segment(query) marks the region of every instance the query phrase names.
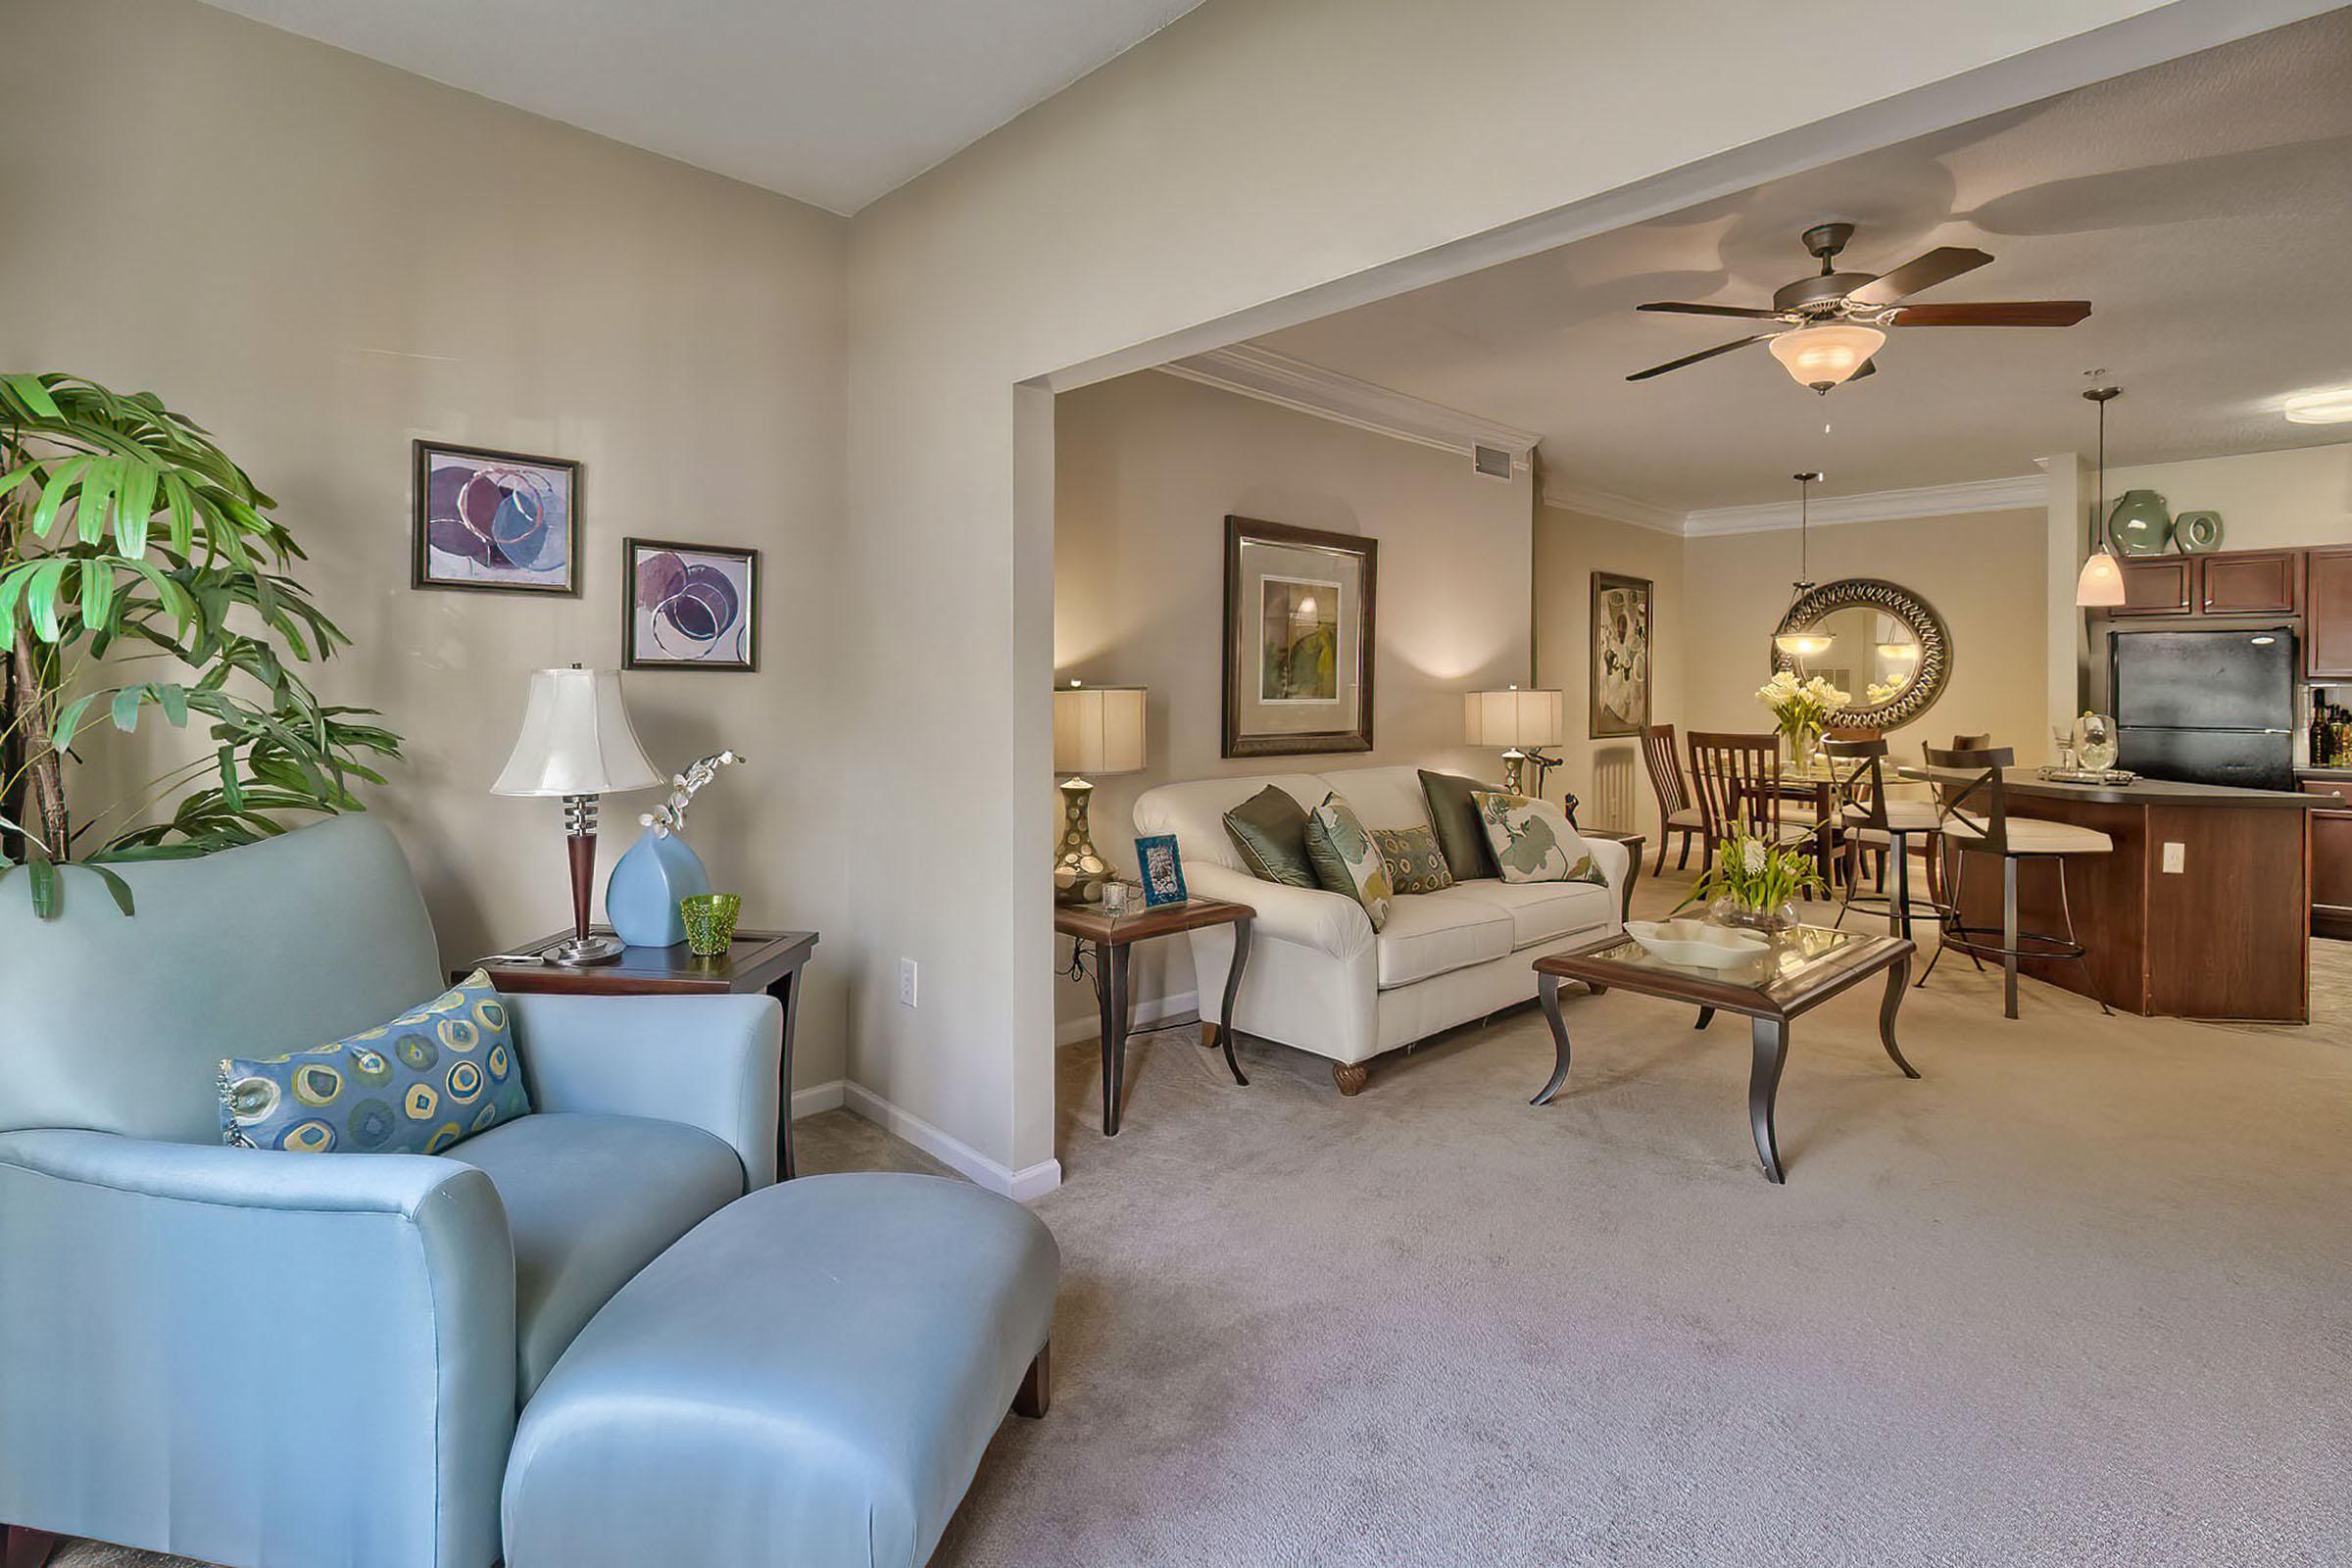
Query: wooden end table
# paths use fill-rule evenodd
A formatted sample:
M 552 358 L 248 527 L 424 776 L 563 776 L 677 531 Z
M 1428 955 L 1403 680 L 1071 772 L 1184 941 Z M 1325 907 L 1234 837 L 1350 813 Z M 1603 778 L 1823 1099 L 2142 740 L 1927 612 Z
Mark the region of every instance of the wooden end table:
M 1880 1036 L 1886 1054 L 1909 1079 L 1921 1076 L 1901 1054 L 1894 1026 L 1915 948 L 1908 940 L 1801 925 L 1775 938 L 1766 955 L 1742 970 L 1716 971 L 1667 964 L 1622 934 L 1535 960 L 1541 1004 L 1555 1041 L 1556 1060 L 1551 1079 L 1530 1103 L 1548 1104 L 1566 1085 L 1571 1046 L 1556 993 L 1561 979 L 1584 981 L 1597 993 L 1613 988 L 1698 1007 L 1695 1029 L 1705 1030 L 1718 1010 L 1751 1017 L 1752 1049 L 1749 1110 L 1754 1145 L 1768 1180 L 1785 1184 L 1774 1127 L 1775 1104 L 1792 1019 L 1873 975 L 1886 972 L 1886 986 L 1880 1012 Z
M 625 947 L 613 962 L 573 967 L 548 963 L 480 963 L 500 992 L 603 996 L 767 994 L 779 1001 L 783 1013 L 777 1162 L 779 1181 L 795 1176 L 791 1114 L 793 1048 L 800 976 L 819 938 L 815 932 L 759 932 L 738 930 L 727 956 L 705 959 L 694 956 L 684 943 L 665 948 Z M 546 952 L 573 935 L 568 929 L 500 954 L 534 955 Z
M 1055 905 L 1054 931 L 1095 949 L 1095 982 L 1101 1014 L 1102 1077 L 1102 1129 L 1105 1137 L 1118 1134 L 1124 1109 L 1124 1054 L 1128 1029 L 1128 973 L 1130 949 L 1138 942 L 1219 924 L 1235 926 L 1235 953 L 1226 980 L 1218 1024 L 1202 1026 L 1202 1046 L 1221 1044 L 1228 1066 L 1238 1085 L 1248 1085 L 1233 1049 L 1232 1016 L 1248 956 L 1254 909 L 1245 905 L 1215 900 L 1193 900 L 1183 904 L 1153 907 L 1133 906 L 1115 918 L 1095 905 Z

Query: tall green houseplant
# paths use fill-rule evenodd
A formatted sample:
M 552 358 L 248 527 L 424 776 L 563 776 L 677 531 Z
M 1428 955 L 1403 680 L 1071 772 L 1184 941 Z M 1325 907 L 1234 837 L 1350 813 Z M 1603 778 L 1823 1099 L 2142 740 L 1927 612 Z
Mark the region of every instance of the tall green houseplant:
M 54 915 L 64 893 L 63 867 L 87 868 L 130 913 L 130 890 L 108 862 L 208 854 L 284 831 L 290 814 L 362 810 L 353 782 L 382 783 L 369 761 L 399 757 L 399 736 L 367 720 L 373 710 L 322 705 L 291 665 L 325 659 L 350 641 L 286 572 L 304 555 L 264 492 L 195 424 L 147 392 L 122 396 L 82 377 L 47 372 L 0 374 L 0 877 L 24 868 L 35 909 Z M 196 715 L 210 731 L 206 754 L 152 777 L 122 798 L 86 809 L 68 798 L 67 757 L 106 728 L 128 733 L 152 713 L 181 729 Z

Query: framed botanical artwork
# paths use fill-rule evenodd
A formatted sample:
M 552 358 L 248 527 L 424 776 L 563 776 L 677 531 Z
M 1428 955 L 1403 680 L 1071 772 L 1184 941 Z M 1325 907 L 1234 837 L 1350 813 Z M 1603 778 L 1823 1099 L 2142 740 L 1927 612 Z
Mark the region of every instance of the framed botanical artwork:
M 758 668 L 759 551 L 632 538 L 623 540 L 623 668 L 635 669 L 675 668 L 748 672 Z
M 1373 745 L 1373 656 L 1376 546 L 1373 540 L 1228 515 L 1225 570 L 1222 756 L 1231 758 L 1370 751 Z
M 1152 907 L 1187 902 L 1187 894 L 1176 838 L 1172 835 L 1139 837 L 1135 840 L 1141 873 L 1141 881 L 1146 906 Z
M 413 587 L 574 595 L 581 591 L 577 565 L 580 531 L 581 466 L 573 461 L 417 440 L 414 444 Z
M 1651 581 L 1596 571 L 1591 575 L 1590 739 L 1638 736 L 1651 723 L 1650 661 L 1652 585 Z

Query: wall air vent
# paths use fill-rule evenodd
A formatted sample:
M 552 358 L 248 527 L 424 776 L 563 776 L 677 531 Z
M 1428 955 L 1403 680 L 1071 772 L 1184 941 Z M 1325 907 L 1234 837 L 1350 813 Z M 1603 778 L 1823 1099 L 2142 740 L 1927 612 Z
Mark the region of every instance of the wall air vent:
M 1503 449 L 1480 444 L 1473 447 L 1474 469 L 1479 474 L 1507 481 L 1512 477 L 1513 462 L 1511 453 Z

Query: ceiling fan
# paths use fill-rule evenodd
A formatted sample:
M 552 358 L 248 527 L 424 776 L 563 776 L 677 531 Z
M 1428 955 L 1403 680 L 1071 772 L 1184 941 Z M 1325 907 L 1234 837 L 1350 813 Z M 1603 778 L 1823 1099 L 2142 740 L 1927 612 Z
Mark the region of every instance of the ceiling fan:
M 1884 274 L 1837 270 L 1834 260 L 1855 234 L 1851 222 L 1825 222 L 1804 230 L 1801 243 L 1821 262 L 1820 273 L 1795 280 L 1777 290 L 1769 309 L 1670 302 L 1642 304 L 1639 310 L 1781 322 L 1780 330 L 1762 332 L 1679 358 L 1626 377 L 1638 382 L 1763 341 L 1797 382 L 1825 395 L 1834 386 L 1876 373 L 1874 355 L 1886 342 L 1885 328 L 1902 326 L 2072 326 L 2091 314 L 2090 302 L 2082 300 L 1912 305 L 1907 298 L 1992 262 L 1990 254 L 1974 248 L 1937 247 Z

